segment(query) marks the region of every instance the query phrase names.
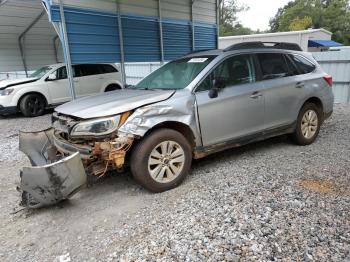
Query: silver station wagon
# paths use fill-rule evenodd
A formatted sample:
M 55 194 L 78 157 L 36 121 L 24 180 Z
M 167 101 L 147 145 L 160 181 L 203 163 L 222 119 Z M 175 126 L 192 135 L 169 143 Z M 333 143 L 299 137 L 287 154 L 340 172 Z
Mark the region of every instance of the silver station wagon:
M 87 183 L 89 177 L 98 178 L 113 170 L 121 172 L 129 167 L 135 180 L 152 192 L 160 192 L 174 188 L 182 182 L 190 170 L 192 159 L 198 159 L 219 151 L 275 136 L 289 133 L 294 142 L 299 145 L 307 145 L 314 142 L 325 119 L 331 115 L 333 108 L 332 77 L 326 74 L 309 53 L 302 52 L 298 45 L 287 43 L 273 43 L 249 42 L 231 46 L 223 50 L 214 50 L 197 52 L 168 63 L 149 75 L 136 85 L 120 90 L 79 99 L 56 108 L 52 118 L 53 128 L 41 132 L 20 134 L 20 149 L 29 156 L 33 167 L 23 167 L 21 175 L 22 204 L 33 208 L 56 203 L 72 195 Z

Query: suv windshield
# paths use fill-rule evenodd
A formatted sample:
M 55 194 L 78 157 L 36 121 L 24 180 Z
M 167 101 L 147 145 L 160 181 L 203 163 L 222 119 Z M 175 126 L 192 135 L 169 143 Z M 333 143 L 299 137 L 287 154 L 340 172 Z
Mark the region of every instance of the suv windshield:
M 134 88 L 157 89 L 184 89 L 216 56 L 203 56 L 201 57 L 197 57 L 185 58 L 173 61 L 166 64 L 149 75 L 139 82 Z
M 48 71 L 52 69 L 52 68 L 48 66 L 44 66 L 46 67 L 43 67 L 37 70 L 33 73 L 28 76 L 31 78 L 40 78 L 44 76 Z

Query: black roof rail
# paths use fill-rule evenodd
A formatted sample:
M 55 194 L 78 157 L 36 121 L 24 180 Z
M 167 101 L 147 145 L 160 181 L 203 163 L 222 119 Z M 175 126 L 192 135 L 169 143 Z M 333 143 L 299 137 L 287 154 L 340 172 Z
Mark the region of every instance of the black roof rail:
M 201 50 L 195 50 L 190 52 L 185 55 L 186 57 L 188 55 L 197 53 L 202 52 L 214 50 L 216 49 L 203 49 Z
M 278 42 L 267 42 L 255 41 L 253 42 L 245 42 L 231 45 L 223 50 L 224 52 L 229 51 L 244 49 L 266 48 L 273 49 L 282 49 L 298 51 L 302 51 L 301 47 L 297 44 L 296 43 Z

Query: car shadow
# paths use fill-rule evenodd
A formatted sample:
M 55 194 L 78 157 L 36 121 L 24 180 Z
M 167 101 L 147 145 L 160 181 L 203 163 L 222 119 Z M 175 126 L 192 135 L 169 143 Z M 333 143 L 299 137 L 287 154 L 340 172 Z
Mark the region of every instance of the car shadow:
M 0 115 L 0 120 L 5 119 L 3 120 L 8 120 L 20 118 L 29 118 L 27 119 L 36 118 L 34 117 L 25 117 L 22 113 L 18 112 L 17 113 L 5 115 Z M 51 109 L 46 109 L 43 115 L 41 115 L 41 116 L 49 114 L 52 114 L 54 111 L 54 109 L 53 109 L 49 108 Z

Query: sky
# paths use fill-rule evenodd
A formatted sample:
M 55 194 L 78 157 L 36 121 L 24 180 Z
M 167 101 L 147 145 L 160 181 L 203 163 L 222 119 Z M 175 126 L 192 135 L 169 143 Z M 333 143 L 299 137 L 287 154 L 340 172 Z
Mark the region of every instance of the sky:
M 278 8 L 282 7 L 286 4 L 292 0 L 238 0 L 238 3 L 242 5 L 243 4 L 249 7 L 249 11 L 244 11 L 238 14 L 238 19 L 243 26 L 248 27 L 254 30 L 260 29 L 261 30 L 265 30 L 269 28 L 269 22 L 270 18 L 274 16 L 277 12 Z

